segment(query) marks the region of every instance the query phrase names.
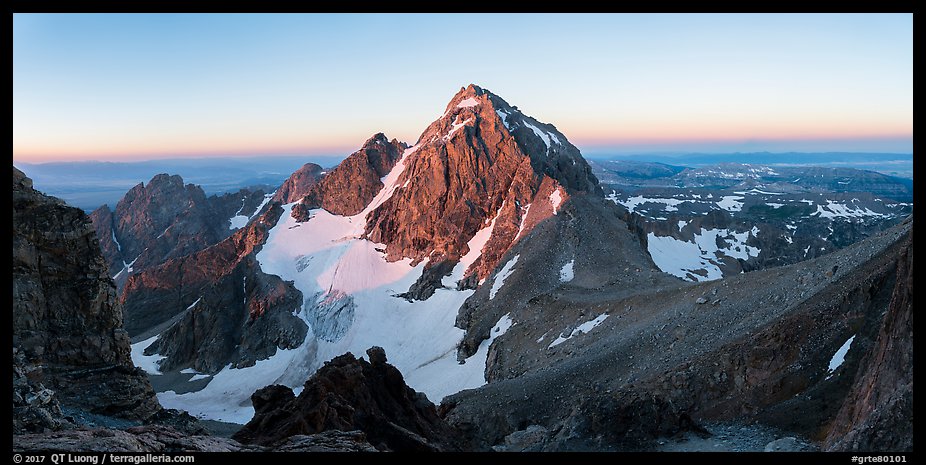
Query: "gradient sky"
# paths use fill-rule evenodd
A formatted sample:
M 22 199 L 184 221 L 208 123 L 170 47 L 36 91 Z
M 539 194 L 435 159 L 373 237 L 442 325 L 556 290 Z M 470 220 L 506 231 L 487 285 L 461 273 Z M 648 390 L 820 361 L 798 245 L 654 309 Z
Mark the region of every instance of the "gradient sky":
M 556 125 L 583 153 L 667 151 L 801 151 L 912 152 L 913 98 L 913 14 L 189 14 L 14 14 L 13 127 L 14 161 L 146 159 L 177 156 L 279 154 L 348 154 L 376 131 L 412 143 L 461 87 L 472 82 L 492 91 L 531 116 Z

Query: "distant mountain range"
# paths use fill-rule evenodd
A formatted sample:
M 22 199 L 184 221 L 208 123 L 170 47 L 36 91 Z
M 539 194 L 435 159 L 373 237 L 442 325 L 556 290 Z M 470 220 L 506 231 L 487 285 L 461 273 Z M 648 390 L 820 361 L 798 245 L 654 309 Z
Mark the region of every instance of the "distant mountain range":
M 37 188 L 48 194 L 62 199 L 88 213 L 105 204 L 113 208 L 127 191 L 140 183 L 146 182 L 158 174 L 169 173 L 181 176 L 185 181 L 200 186 L 207 195 L 230 193 L 246 187 L 261 188 L 269 191 L 275 189 L 295 171 L 309 161 L 325 167 L 337 165 L 344 157 L 338 156 L 288 156 L 240 157 L 186 159 L 169 159 L 133 162 L 59 162 L 35 164 L 29 163 L 16 163 L 33 181 Z
M 632 162 L 648 162 L 687 167 L 700 167 L 711 165 L 729 163 L 757 164 L 779 167 L 793 166 L 797 167 L 814 166 L 836 168 L 853 168 L 878 172 L 883 174 L 910 179 L 913 177 L 913 153 L 869 153 L 835 152 L 812 153 L 800 152 L 773 153 L 769 152 L 749 152 L 716 154 L 706 153 L 654 153 L 602 155 L 585 156 L 591 160 L 596 161 L 616 160 Z

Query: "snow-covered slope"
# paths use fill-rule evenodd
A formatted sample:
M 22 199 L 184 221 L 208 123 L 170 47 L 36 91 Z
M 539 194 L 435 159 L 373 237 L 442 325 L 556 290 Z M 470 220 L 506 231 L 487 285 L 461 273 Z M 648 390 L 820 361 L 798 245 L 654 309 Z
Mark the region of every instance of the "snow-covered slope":
M 397 295 L 408 289 L 421 275 L 428 261 L 412 266 L 410 258 L 388 263 L 381 245 L 362 238 L 366 215 L 402 187 L 398 182 L 408 156 L 415 152 L 416 146 L 406 150 L 399 162 L 383 180 L 385 186 L 363 212 L 353 216 L 334 215 L 322 209 L 310 210 L 310 220 L 299 223 L 290 213 L 295 203 L 285 205 L 283 214 L 257 257 L 263 271 L 294 282 L 306 300 L 299 315 L 311 327 L 304 343 L 296 349 L 279 351 L 270 359 L 257 362 L 256 366 L 240 369 L 226 368 L 217 374 L 204 389 L 186 394 L 160 393 L 159 398 L 164 407 L 181 408 L 201 417 L 240 423 L 246 422 L 254 414 L 248 398 L 254 391 L 268 384 L 284 384 L 296 389 L 327 360 L 347 352 L 359 355 L 372 346 L 384 347 L 391 363 L 400 369 L 410 386 L 425 393 L 433 401 L 438 402 L 446 395 L 485 384 L 485 366 L 490 340 L 485 341 L 485 348 L 462 363 L 457 362 L 457 347 L 465 332 L 454 325 L 458 309 L 474 290 L 437 289 L 431 298 L 421 301 L 409 301 Z M 468 257 L 458 264 L 452 275 L 462 276 L 463 270 L 474 258 Z M 499 322 L 498 338 L 512 324 L 509 320 Z

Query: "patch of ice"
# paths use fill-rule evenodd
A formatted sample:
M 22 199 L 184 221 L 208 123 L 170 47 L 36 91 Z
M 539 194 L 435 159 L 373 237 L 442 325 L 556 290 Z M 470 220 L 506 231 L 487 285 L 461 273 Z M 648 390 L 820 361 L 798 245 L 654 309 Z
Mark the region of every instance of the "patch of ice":
M 197 381 L 197 380 L 210 378 L 213 376 L 206 374 L 202 374 L 198 373 L 193 375 L 188 381 L 192 382 L 193 381 Z
M 497 274 L 490 290 L 489 300 L 493 299 L 504 283 L 505 279 L 513 272 L 513 268 L 516 264 L 519 258 L 519 255 L 515 255 Z
M 600 315 L 594 319 L 581 324 L 577 327 L 567 336 L 559 336 L 547 346 L 549 349 L 564 342 L 576 336 L 589 332 L 607 319 L 609 315 L 607 313 Z
M 567 263 L 561 268 L 560 273 L 560 281 L 565 283 L 571 281 L 574 277 L 574 259 Z
M 780 208 L 784 206 L 784 204 L 778 203 L 766 203 L 766 205 L 767 205 L 775 209 L 776 209 Z

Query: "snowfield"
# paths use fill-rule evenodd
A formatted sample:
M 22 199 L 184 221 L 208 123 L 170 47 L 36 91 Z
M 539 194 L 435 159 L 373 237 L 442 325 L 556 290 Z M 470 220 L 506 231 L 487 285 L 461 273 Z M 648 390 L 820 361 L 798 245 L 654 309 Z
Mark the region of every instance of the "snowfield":
M 651 232 L 647 235 L 647 249 L 659 269 L 665 272 L 689 281 L 708 281 L 723 278 L 719 265 L 721 257 L 726 256 L 746 260 L 759 255 L 761 249 L 745 244 L 750 236 L 756 237 L 760 231 L 756 226 L 750 230 L 743 232 L 731 231 L 727 229 L 702 229 L 700 233 L 694 235 L 693 242 L 686 242 L 670 236 L 657 236 Z M 718 247 L 718 242 L 726 245 L 726 247 Z M 694 271 L 702 270 L 699 274 Z
M 290 215 L 294 203 L 284 206 L 284 212 L 257 257 L 263 271 L 293 282 L 306 299 L 298 315 L 309 327 L 306 340 L 296 349 L 278 351 L 269 359 L 258 361 L 254 367 L 239 369 L 227 367 L 214 376 L 203 390 L 186 394 L 162 393 L 157 395 L 164 407 L 185 409 L 197 417 L 240 423 L 248 421 L 253 414 L 249 396 L 256 390 L 271 383 L 298 388 L 326 361 L 348 351 L 361 358 L 371 346 L 383 346 L 389 361 L 400 370 L 409 385 L 437 404 L 446 395 L 485 384 L 486 359 L 491 342 L 514 324 L 507 315 L 501 319 L 474 355 L 460 363 L 457 359 L 457 347 L 465 332 L 454 325 L 458 309 L 475 290 L 456 291 L 455 282 L 443 282 L 449 288 L 437 289 L 432 297 L 424 301 L 409 301 L 396 295 L 406 291 L 420 277 L 427 261 L 412 267 L 410 258 L 389 262 L 382 251 L 385 246 L 362 238 L 368 213 L 386 201 L 396 190 L 407 159 L 418 147 L 406 150 L 392 171 L 382 180 L 385 186 L 363 212 L 351 217 L 334 215 L 322 209 L 311 210 L 309 220 L 300 224 Z M 469 241 L 470 250 L 452 271 L 452 278 L 461 279 L 467 267 L 477 259 L 494 226 L 494 219 Z M 496 278 L 492 288 L 500 287 L 507 275 L 504 269 Z M 506 265 L 508 273 L 517 261 L 516 257 Z M 153 364 L 152 358 L 142 358 L 150 369 Z

